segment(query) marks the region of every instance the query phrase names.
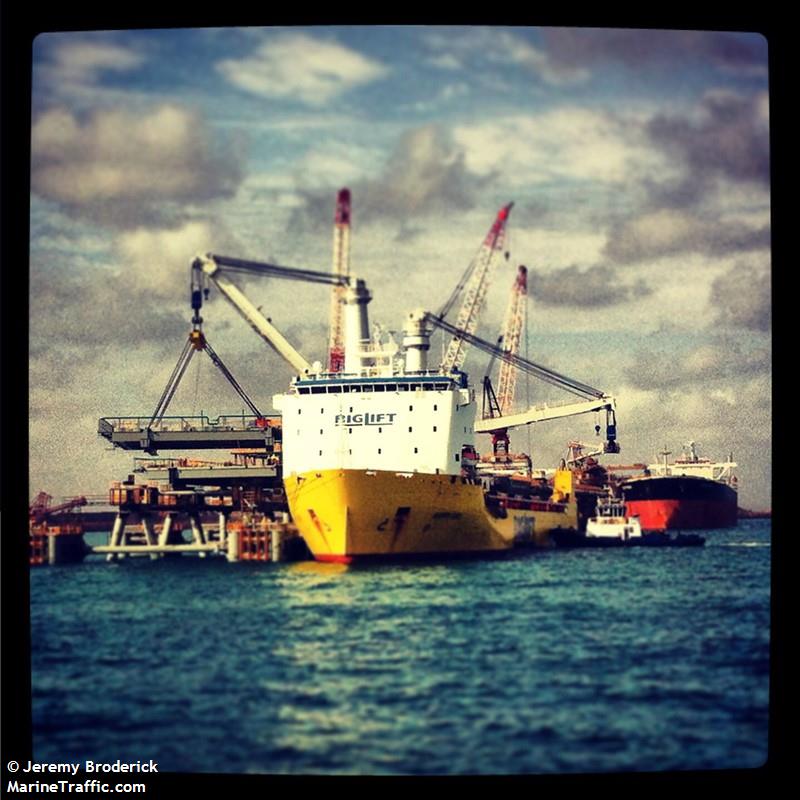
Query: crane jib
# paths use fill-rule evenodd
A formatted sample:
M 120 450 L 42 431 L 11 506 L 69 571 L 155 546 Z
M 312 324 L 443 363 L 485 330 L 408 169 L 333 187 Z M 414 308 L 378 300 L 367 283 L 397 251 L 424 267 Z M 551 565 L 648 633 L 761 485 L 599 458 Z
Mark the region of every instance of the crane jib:
M 606 393 L 588 385 L 570 378 L 519 356 L 510 353 L 492 343 L 456 327 L 429 313 L 425 319 L 436 327 L 479 348 L 493 356 L 509 363 L 521 370 L 560 387 L 577 395 L 586 395 L 593 398 L 600 398 L 607 397 Z
M 283 278 L 334 285 L 347 286 L 350 282 L 350 276 L 334 273 L 282 266 L 213 254 L 209 254 L 208 258 L 221 267 L 231 270 L 254 274 L 271 275 Z

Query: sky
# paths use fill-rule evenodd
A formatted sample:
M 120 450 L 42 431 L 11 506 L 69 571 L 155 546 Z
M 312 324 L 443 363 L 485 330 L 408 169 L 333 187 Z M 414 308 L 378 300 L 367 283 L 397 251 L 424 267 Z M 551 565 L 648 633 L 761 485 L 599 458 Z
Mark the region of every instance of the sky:
M 390 331 L 400 330 L 404 313 L 416 307 L 436 311 L 449 297 L 501 207 L 513 201 L 505 258 L 497 262 L 477 335 L 496 340 L 519 263 L 529 267 L 528 324 L 522 355 L 616 396 L 620 453 L 604 463 L 650 462 L 665 445 L 677 455 L 687 441 L 696 441 L 701 455 L 737 460 L 742 507 L 771 508 L 771 290 L 769 106 L 766 39 L 756 33 L 568 28 L 419 26 L 183 29 L 45 33 L 34 39 L 31 156 L 30 325 L 30 489 L 55 495 L 100 494 L 133 469 L 133 454 L 113 450 L 96 432 L 99 417 L 152 414 L 190 329 L 189 275 L 192 256 L 203 251 L 323 271 L 330 271 L 335 193 L 344 185 L 352 189 L 352 269 L 373 291 L 370 319 Z M 208 340 L 262 411 L 272 412 L 272 395 L 286 390 L 292 371 L 214 290 L 203 312 Z M 240 286 L 308 360 L 324 360 L 330 300 L 328 287 L 252 277 Z M 237 413 L 243 404 L 202 353 L 193 360 L 169 413 Z M 572 439 L 597 443 L 591 414 L 511 432 L 512 449 L 530 451 L 536 467 L 554 467 Z M 518 381 L 518 404 L 571 399 L 542 383 Z M 485 355 L 471 351 L 464 366 L 478 385 L 488 365 Z

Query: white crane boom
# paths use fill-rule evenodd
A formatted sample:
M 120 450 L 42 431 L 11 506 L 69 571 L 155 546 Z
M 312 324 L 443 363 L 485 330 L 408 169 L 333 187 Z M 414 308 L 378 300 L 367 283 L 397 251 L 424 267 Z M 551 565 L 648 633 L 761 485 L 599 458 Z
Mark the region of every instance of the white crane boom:
M 479 433 L 486 433 L 533 423 L 586 413 L 615 410 L 615 398 L 607 396 L 601 398 L 579 402 L 556 405 L 541 405 L 532 407 L 521 413 L 478 420 L 474 422 L 474 432 Z
M 268 344 L 285 360 L 290 364 L 297 374 L 308 374 L 312 368 L 311 364 L 293 347 L 240 290 L 236 285 L 221 273 L 220 265 L 212 258 L 200 256 L 199 260 L 202 266 L 202 272 L 211 279 L 222 293 L 263 340 Z

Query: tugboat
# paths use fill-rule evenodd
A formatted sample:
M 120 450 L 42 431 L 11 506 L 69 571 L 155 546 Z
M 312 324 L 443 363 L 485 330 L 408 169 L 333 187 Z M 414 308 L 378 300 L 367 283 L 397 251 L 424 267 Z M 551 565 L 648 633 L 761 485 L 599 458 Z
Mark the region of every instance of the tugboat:
M 596 515 L 587 520 L 586 533 L 587 539 L 621 540 L 625 542 L 629 540 L 643 537 L 639 518 L 626 516 L 625 501 L 610 494 L 606 497 L 597 499 Z
M 551 531 L 550 537 L 553 544 L 560 548 L 649 547 L 690 547 L 703 546 L 705 542 L 704 538 L 696 534 L 685 534 L 679 533 L 673 536 L 663 531 L 643 532 L 639 518 L 627 515 L 625 500 L 615 496 L 609 488 L 608 496 L 598 499 L 595 514 L 587 520 L 585 532 L 558 529 Z

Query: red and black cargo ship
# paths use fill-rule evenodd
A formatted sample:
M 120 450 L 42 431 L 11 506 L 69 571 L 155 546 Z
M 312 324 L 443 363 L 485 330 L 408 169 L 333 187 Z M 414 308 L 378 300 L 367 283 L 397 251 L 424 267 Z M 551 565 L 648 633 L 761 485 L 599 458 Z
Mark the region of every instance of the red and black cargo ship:
M 666 457 L 670 451 L 663 451 L 664 463 L 650 466 L 644 476 L 630 478 L 622 482 L 621 487 L 629 516 L 638 516 L 643 530 L 693 529 L 707 529 L 731 527 L 737 525 L 738 509 L 738 497 L 736 480 L 731 471 L 736 465 L 733 461 L 715 462 L 697 456 L 694 443 L 687 444 L 688 452 L 671 464 L 667 464 Z

